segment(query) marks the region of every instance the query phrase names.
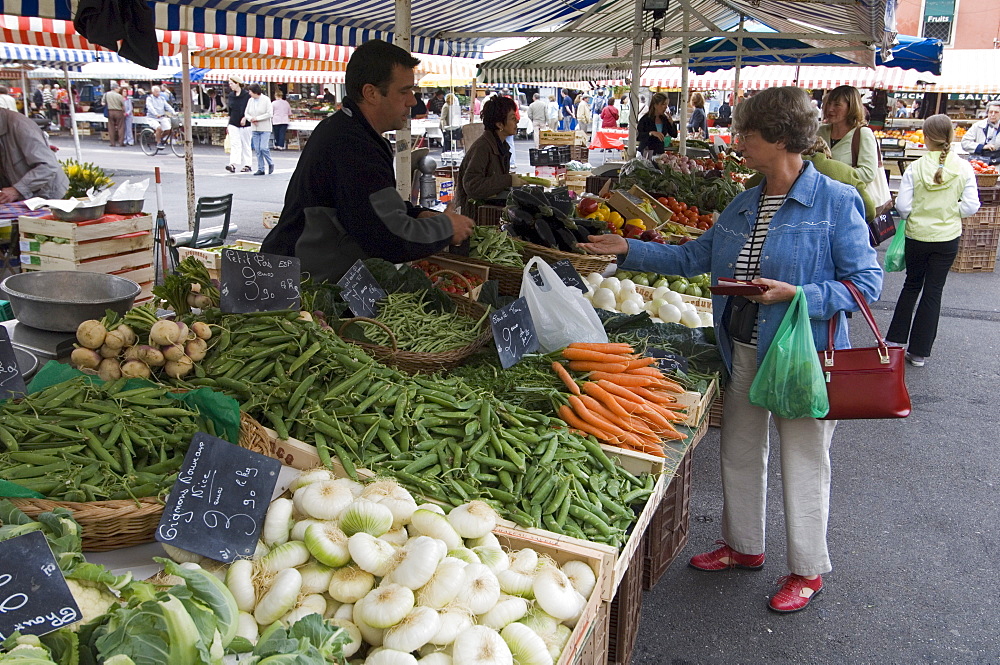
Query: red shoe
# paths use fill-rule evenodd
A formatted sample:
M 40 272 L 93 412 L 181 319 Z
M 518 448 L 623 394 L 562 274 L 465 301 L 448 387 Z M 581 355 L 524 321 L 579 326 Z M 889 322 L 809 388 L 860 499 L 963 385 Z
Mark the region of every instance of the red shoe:
M 805 608 L 815 596 L 823 590 L 823 583 L 821 575 L 811 581 L 802 576 L 792 574 L 782 577 L 778 581 L 783 587 L 770 599 L 769 608 L 775 612 L 784 613 L 796 612 Z
M 765 560 L 765 554 L 748 555 L 733 550 L 720 539 L 717 543 L 723 545 L 718 549 L 692 557 L 688 563 L 691 567 L 704 571 L 716 571 L 737 568 L 756 570 L 762 568 Z

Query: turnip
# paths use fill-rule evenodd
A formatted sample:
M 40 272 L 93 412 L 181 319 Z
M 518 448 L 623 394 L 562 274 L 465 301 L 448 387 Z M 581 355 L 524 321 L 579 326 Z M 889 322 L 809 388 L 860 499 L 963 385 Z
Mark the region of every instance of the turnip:
M 71 361 L 74 366 L 81 369 L 97 369 L 103 359 L 97 352 L 92 349 L 83 347 L 79 347 L 74 349 L 71 355 Z
M 187 342 L 184 347 L 185 354 L 195 362 L 203 360 L 207 353 L 208 347 L 207 342 L 203 339 L 196 337 L 196 338 Z
M 142 346 L 134 347 L 138 349 L 137 358 L 146 364 L 151 367 L 162 367 L 166 361 L 161 351 L 153 346 L 143 345 Z
M 99 347 L 98 352 L 102 358 L 108 359 L 115 358 L 120 354 L 121 348 L 116 348 L 110 347 L 106 344 Z
M 177 321 L 176 325 L 178 329 L 178 336 L 177 343 L 180 343 L 184 341 L 193 337 L 193 335 L 187 325 L 181 321 Z
M 192 332 L 194 332 L 197 337 L 203 340 L 211 339 L 213 333 L 209 325 L 200 321 L 196 321 L 190 327 Z
M 125 346 L 132 346 L 136 344 L 138 340 L 137 335 L 131 327 L 123 323 L 118 326 L 115 331 L 122 336 L 125 342 Z
M 149 337 L 151 345 L 162 346 L 175 344 L 186 338 L 187 329 L 186 324 L 182 330 L 176 322 L 168 320 L 161 320 L 153 324 L 150 330 Z M 180 335 L 183 331 L 184 335 Z
M 165 360 L 169 362 L 172 361 L 177 361 L 185 356 L 184 346 L 179 344 L 170 345 L 164 346 L 160 349 Z
M 139 346 L 128 346 L 121 351 L 121 357 L 126 361 L 139 359 L 138 352 L 139 354 Z
M 83 322 L 79 325 L 76 333 L 78 342 L 84 347 L 90 349 L 97 349 L 103 345 L 107 332 L 103 324 L 96 320 L 88 320 Z
M 314 320 L 310 312 L 302 310 L 304 311 L 300 311 L 298 318 L 300 320 L 310 322 Z
M 117 360 L 113 358 L 106 358 L 101 361 L 97 369 L 99 378 L 104 381 L 114 381 L 122 377 L 121 369 Z
M 668 323 L 679 323 L 681 319 L 681 312 L 675 305 L 667 303 L 661 306 L 657 312 L 659 318 Z
M 181 358 L 175 361 L 167 361 L 165 364 L 165 371 L 168 376 L 172 378 L 181 378 L 185 376 L 193 369 L 194 363 L 188 356 L 182 356 Z
M 126 345 L 126 341 L 124 335 L 115 330 L 107 333 L 104 342 L 104 346 L 119 351 Z
M 150 368 L 140 360 L 135 359 L 133 360 L 128 360 L 121 365 L 121 376 L 127 378 L 150 378 L 151 374 Z
M 208 296 L 193 292 L 188 295 L 186 301 L 189 306 L 194 308 L 203 309 L 213 306 L 213 300 Z

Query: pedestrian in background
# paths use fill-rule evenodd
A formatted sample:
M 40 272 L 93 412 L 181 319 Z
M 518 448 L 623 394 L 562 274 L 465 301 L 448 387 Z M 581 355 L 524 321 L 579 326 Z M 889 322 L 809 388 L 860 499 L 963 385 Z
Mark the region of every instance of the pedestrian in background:
M 5 86 L 0 85 L 0 108 L 4 108 L 16 112 L 18 112 L 16 100 L 9 93 L 9 89 Z
M 252 150 L 251 151 L 252 130 L 245 116 L 246 108 L 250 98 L 249 93 L 243 89 L 243 79 L 237 75 L 229 76 L 230 93 L 227 98 L 227 106 L 229 110 L 229 121 L 227 127 L 227 133 L 230 143 L 230 162 L 225 168 L 230 172 L 251 172 Z
M 701 93 L 697 92 L 691 96 L 692 113 L 688 123 L 688 132 L 707 140 L 708 134 L 707 116 L 705 110 L 705 102 L 704 97 Z
M 274 139 L 274 146 L 276 150 L 286 150 L 286 134 L 290 121 L 291 108 L 281 89 L 275 89 L 275 99 L 271 102 L 272 120 L 272 128 Z
M 440 127 L 442 131 L 443 139 L 443 151 L 452 151 L 454 142 L 462 140 L 462 115 L 461 106 L 456 97 L 453 93 L 448 93 L 445 98 L 445 105 L 442 107 L 440 119 Z
M 604 108 L 607 104 L 607 98 L 604 89 L 599 89 L 591 104 L 593 135 L 595 138 L 597 132 L 602 125 L 601 118 L 601 114 Z
M 120 93 L 123 97 L 123 145 L 128 146 L 134 145 L 134 105 L 133 94 L 129 84 L 123 80 L 120 85 Z
M 548 98 L 547 111 L 547 119 L 549 128 L 554 130 L 559 128 L 560 108 L 555 96 L 551 94 Z
M 619 116 L 619 111 L 615 104 L 615 100 L 613 97 L 608 99 L 606 105 L 601 112 L 601 128 L 613 128 L 617 127 Z
M 582 131 L 589 134 L 591 125 L 592 117 L 590 106 L 590 94 L 581 93 L 576 100 L 576 112 L 577 128 Z
M 535 148 L 539 148 L 539 144 L 541 131 L 548 129 L 548 102 L 542 99 L 539 93 L 533 93 L 533 102 L 529 105 L 527 113 L 528 118 L 532 125 Z
M 272 123 L 271 99 L 264 95 L 260 84 L 253 83 L 248 86 L 249 98 L 246 107 L 244 117 L 251 129 L 251 149 L 257 160 L 257 170 L 253 173 L 258 176 L 273 173 L 274 169 L 274 164 L 270 154 L 270 142 Z M 265 173 L 265 164 L 268 169 Z
M 125 101 L 124 97 L 119 93 L 121 89 L 119 85 L 113 83 L 109 91 L 104 94 L 103 103 L 107 110 L 109 143 L 111 147 L 124 146 L 125 130 L 125 115 L 124 113 Z
M 923 132 L 928 152 L 904 171 L 895 205 L 901 217 L 905 219 L 905 253 L 906 275 L 886 337 L 887 342 L 907 346 L 906 360 L 913 366 L 922 367 L 931 353 L 937 332 L 943 289 L 950 269 L 957 255 L 962 228 L 961 218 L 973 216 L 981 205 L 974 171 L 971 165 L 949 150 L 955 134 L 948 115 L 938 114 L 923 120 Z
M 561 120 L 560 129 L 565 130 L 571 130 L 575 129 L 576 122 L 575 117 L 576 109 L 573 102 L 573 98 L 569 89 L 563 89 L 560 102 Z

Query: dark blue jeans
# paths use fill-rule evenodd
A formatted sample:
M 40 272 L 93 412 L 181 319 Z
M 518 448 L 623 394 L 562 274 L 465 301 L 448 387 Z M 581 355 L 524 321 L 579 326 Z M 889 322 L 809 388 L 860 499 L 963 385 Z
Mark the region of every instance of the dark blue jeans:
M 288 124 L 272 124 L 274 144 L 276 147 L 283 148 L 285 147 L 285 140 L 286 132 L 288 128 Z
M 936 337 L 940 313 L 943 289 L 950 269 L 957 255 L 959 239 L 943 242 L 924 242 L 906 238 L 905 245 L 906 277 L 896 305 L 893 317 L 886 336 L 887 340 L 904 344 L 908 342 L 908 350 L 913 356 L 929 357 Z

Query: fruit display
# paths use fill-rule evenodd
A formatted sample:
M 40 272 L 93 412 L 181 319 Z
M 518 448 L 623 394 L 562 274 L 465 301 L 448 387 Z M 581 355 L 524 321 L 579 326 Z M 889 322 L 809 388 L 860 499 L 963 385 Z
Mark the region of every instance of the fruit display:
M 709 229 L 713 224 L 713 215 L 700 213 L 697 206 L 689 206 L 685 203 L 677 201 L 674 197 L 660 197 L 656 199 L 673 213 L 669 222 L 703 230 Z
M 680 292 L 665 286 L 658 287 L 649 299 L 637 291 L 635 282 L 627 278 L 621 279 L 615 276 L 605 278 L 598 273 L 591 273 L 585 278 L 590 290 L 584 295 L 596 308 L 631 315 L 647 312 L 654 322 L 679 323 L 690 328 L 703 327 L 711 327 L 713 323 L 711 313 L 698 311 L 693 304 L 683 301 Z
M 997 166 L 989 165 L 980 160 L 975 159 L 970 161 L 970 162 L 976 174 L 993 175 L 998 174 Z
M 879 139 L 883 138 L 902 139 L 921 148 L 924 144 L 924 135 L 922 129 L 887 128 L 889 129 L 874 130 L 875 137 Z
M 614 276 L 620 279 L 630 279 L 636 286 L 647 286 L 655 288 L 664 287 L 681 294 L 697 297 L 710 297 L 707 288 L 710 284 L 710 274 L 707 273 L 690 278 L 686 278 L 675 275 L 664 275 L 648 272 L 629 271 L 620 269 L 615 272 Z
M 435 287 L 457 295 L 465 295 L 468 290 L 465 283 L 454 275 L 447 272 L 432 278 Z M 451 270 L 429 260 L 421 260 L 411 264 L 429 277 L 443 270 Z M 472 289 L 483 284 L 485 280 L 481 276 L 468 271 L 458 271 Z
M 701 214 L 720 212 L 744 189 L 745 169 L 734 159 L 723 160 L 723 169 L 706 169 L 704 165 L 685 157 L 686 162 L 680 162 L 681 156 L 664 152 L 653 165 L 643 160 L 632 160 L 622 168 L 620 182 L 622 188 L 628 189 L 635 185 L 656 197 L 670 198 L 698 208 Z
M 539 187 L 526 186 L 512 189 L 502 216 L 510 233 L 519 239 L 546 247 L 574 253 L 584 253 L 577 243 L 588 241 L 588 236 L 604 233 L 607 229 L 607 224 L 594 218 L 574 218 L 570 216 L 577 210 L 565 187 L 546 192 Z

